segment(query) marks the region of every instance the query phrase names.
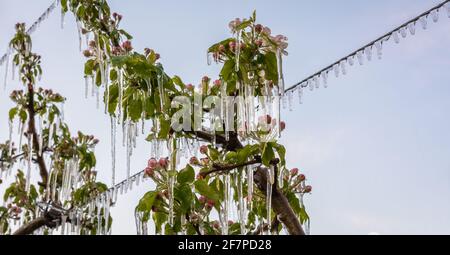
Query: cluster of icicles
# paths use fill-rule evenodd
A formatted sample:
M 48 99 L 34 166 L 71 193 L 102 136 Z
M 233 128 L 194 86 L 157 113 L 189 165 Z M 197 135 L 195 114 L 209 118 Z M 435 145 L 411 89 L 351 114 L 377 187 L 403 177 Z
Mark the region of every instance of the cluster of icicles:
M 407 38 L 408 33 L 412 36 L 416 34 L 416 27 L 419 26 L 425 31 L 428 27 L 430 19 L 435 23 L 439 21 L 440 15 L 443 14 L 450 18 L 450 3 L 445 4 L 441 4 L 440 8 L 436 8 L 432 11 L 419 17 L 395 30 L 374 42 L 331 65 L 317 73 L 302 81 L 287 90 L 287 97 L 283 97 L 283 108 L 289 106 L 289 110 L 293 111 L 293 102 L 294 94 L 297 93 L 299 103 L 302 105 L 303 101 L 304 90 L 309 88 L 309 90 L 319 89 L 322 83 L 324 88 L 328 88 L 328 83 L 329 73 L 333 73 L 337 79 L 341 74 L 346 75 L 348 66 L 354 66 L 356 62 L 360 65 L 363 65 L 365 61 L 372 61 L 374 52 L 380 60 L 383 54 L 383 45 L 389 41 L 393 41 L 397 44 L 399 44 L 402 38 Z
M 33 33 L 37 30 L 41 24 L 41 23 L 47 19 L 57 6 L 59 4 L 60 0 L 55 0 L 39 17 L 36 21 L 34 21 L 30 27 L 26 31 L 29 35 Z M 2 66 L 5 62 L 7 67 L 9 65 L 10 57 L 12 53 L 12 49 L 8 49 L 6 53 L 1 56 L 0 61 L 0 66 Z M 5 77 L 5 86 L 6 84 L 7 79 Z

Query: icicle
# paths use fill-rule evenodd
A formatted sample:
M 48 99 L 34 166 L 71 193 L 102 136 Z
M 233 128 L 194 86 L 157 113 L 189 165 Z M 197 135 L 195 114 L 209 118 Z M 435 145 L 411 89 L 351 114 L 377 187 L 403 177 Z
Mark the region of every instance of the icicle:
M 407 31 L 406 27 L 402 27 L 401 29 L 400 27 L 400 33 L 402 37 L 402 38 L 406 38 L 407 36 Z
M 241 31 L 239 30 L 240 31 L 236 31 L 236 46 L 235 53 L 236 51 L 235 58 L 235 62 L 236 60 L 235 67 L 235 71 L 238 72 L 239 72 L 240 68 L 240 58 L 241 38 Z
M 207 50 L 207 64 L 208 66 L 211 65 L 212 61 L 211 59 L 211 55 Z
M 25 126 L 25 122 L 24 124 L 20 119 L 19 122 L 19 144 L 18 146 L 19 154 L 22 150 L 22 141 L 24 133 Z
M 251 166 L 247 166 L 247 192 L 248 210 L 250 211 L 252 210 L 252 206 L 254 182 L 254 174 L 253 170 Z
M 415 35 L 416 27 L 415 28 L 415 23 L 409 23 L 408 25 L 408 29 L 411 35 Z
M 358 51 L 360 52 L 357 52 L 357 58 L 360 65 L 363 65 L 364 63 L 363 57 L 362 53 L 363 55 L 362 51 Z
M 85 81 L 85 94 L 84 92 L 85 96 L 85 99 L 89 98 L 88 97 L 89 80 L 89 77 L 87 76 L 84 77 Z
M 240 228 L 241 235 L 244 235 L 246 231 L 246 217 L 247 213 L 246 208 L 244 203 L 243 190 L 243 180 L 242 171 L 240 171 L 240 172 L 236 174 L 236 181 L 238 188 L 238 213 Z
M 322 72 L 321 74 L 323 81 L 324 88 L 327 88 L 328 86 L 328 72 L 326 71 Z
M 222 235 L 228 235 L 228 225 L 230 210 L 231 187 L 230 186 L 230 176 L 229 174 L 225 174 L 224 176 L 223 174 L 224 194 L 224 200 L 223 207 L 221 213 L 221 215 Z
M 339 64 L 337 64 L 333 66 L 334 74 L 335 72 L 335 77 L 338 78 L 339 76 L 340 71 L 339 68 Z
M 288 93 L 288 99 L 289 111 L 293 111 L 293 91 L 292 91 Z
M 10 50 L 8 50 L 6 57 L 5 73 L 4 80 L 4 91 L 6 88 L 8 75 L 9 59 Z
M 116 159 L 116 137 L 117 129 L 116 131 L 117 126 L 116 122 L 115 117 L 111 116 L 110 118 L 111 124 L 111 150 L 112 174 L 112 186 L 116 185 L 115 184 L 115 177 Z
M 382 59 L 382 42 L 380 41 L 378 41 L 374 44 L 377 51 L 377 53 L 378 59 Z
M 450 3 L 447 3 L 445 7 L 447 11 L 447 15 L 449 19 L 450 17 Z
M 29 132 L 27 137 L 28 143 L 28 148 L 27 163 L 27 167 L 26 184 L 26 190 L 28 193 L 30 185 L 30 180 L 32 161 L 32 140 L 33 138 L 31 134 Z
M 284 181 L 285 171 L 284 171 L 285 169 L 284 168 L 280 168 L 279 170 L 278 179 L 278 185 L 280 186 L 278 186 L 281 190 L 284 186 Z
M 365 50 L 365 54 L 368 61 L 371 61 L 372 59 L 372 47 L 367 47 Z
M 319 76 L 315 76 L 313 79 L 313 80 L 315 84 L 315 86 L 318 90 L 320 87 L 320 83 Z
M 82 49 L 82 44 L 81 29 L 81 25 L 79 20 L 78 19 L 76 20 L 77 28 L 79 43 L 79 50 L 81 53 Z
M 60 21 L 61 29 L 64 29 L 65 21 L 65 13 L 63 9 L 61 9 L 61 17 Z
M 10 119 L 10 121 L 8 121 L 9 137 L 8 144 L 8 152 L 12 157 L 13 145 L 12 139 L 13 129 L 13 123 Z
M 281 49 L 278 49 L 277 51 L 278 75 L 278 86 L 280 89 L 280 95 L 284 95 L 285 91 L 285 86 L 283 70 L 283 66 L 282 53 Z
M 268 231 L 266 232 L 270 233 L 271 229 L 270 227 L 271 225 L 272 200 L 272 195 L 274 180 L 274 167 L 272 164 L 268 170 L 267 177 L 266 197 L 266 208 L 267 214 L 266 219 L 267 217 Z
M 299 104 L 303 104 L 303 88 L 300 86 L 297 90 L 298 94 L 298 98 Z
M 174 172 L 176 171 L 177 163 L 177 143 L 176 139 L 172 136 L 173 137 L 170 137 L 168 142 L 169 156 L 169 162 L 170 166 L 168 182 L 168 193 L 169 199 L 168 197 L 169 203 L 169 217 L 168 221 L 170 226 L 173 226 L 174 222 L 173 223 L 174 217 L 174 196 L 173 191 L 174 193 L 175 177 Z
M 395 43 L 398 44 L 400 41 L 400 39 L 397 31 L 394 31 L 392 35 Z
M 346 75 L 347 73 L 346 64 L 345 60 L 340 63 L 341 70 L 343 75 Z
M 428 23 L 427 22 L 427 18 L 424 16 L 419 19 L 419 20 L 421 24 L 422 28 L 422 29 L 426 30 L 427 28 Z
M 61 235 L 65 235 L 66 233 L 65 229 L 66 225 L 67 216 L 66 215 L 62 215 L 61 218 Z
M 435 23 L 439 21 L 439 12 L 436 10 L 431 13 L 431 14 L 433 22 L 435 22 Z
M 350 66 L 353 66 L 354 64 L 354 56 L 352 56 L 348 58 L 348 62 Z

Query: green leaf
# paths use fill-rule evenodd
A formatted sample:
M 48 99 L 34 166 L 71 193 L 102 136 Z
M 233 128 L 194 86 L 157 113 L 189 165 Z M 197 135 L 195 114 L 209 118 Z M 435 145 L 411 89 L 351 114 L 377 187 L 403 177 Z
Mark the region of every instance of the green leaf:
M 16 107 L 12 108 L 11 108 L 9 112 L 9 120 L 12 121 L 14 119 L 18 112 L 18 108 Z
M 273 52 L 269 52 L 265 54 L 263 59 L 266 67 L 265 71 L 267 80 L 268 79 L 274 82 L 274 84 L 278 84 L 278 66 L 276 54 Z
M 188 212 L 192 203 L 193 195 L 191 189 L 187 184 L 175 187 L 174 192 L 175 199 L 180 202 L 180 210 L 182 215 L 183 215 Z
M 179 76 L 174 76 L 172 79 L 173 83 L 174 83 L 180 87 L 182 89 L 184 89 L 185 88 L 185 84 L 184 84 Z
M 264 165 L 269 167 L 270 165 L 271 159 L 272 161 L 275 157 L 275 156 L 271 143 L 263 143 L 263 148 L 262 161 Z
M 131 100 L 129 101 L 128 110 L 129 118 L 130 116 L 131 120 L 136 121 L 140 120 L 142 116 L 142 106 L 143 108 L 142 100 L 138 98 L 138 99 Z
M 226 81 L 228 81 L 230 80 L 235 68 L 235 61 L 231 59 L 228 59 L 224 64 L 220 74 L 222 78 Z
M 212 200 L 217 203 L 219 200 L 219 196 L 208 184 L 206 180 L 197 180 L 194 184 L 197 191 L 202 195 Z
M 87 76 L 89 76 L 93 75 L 93 71 L 95 64 L 95 60 L 92 59 L 88 60 L 85 64 L 84 70 L 84 74 Z
M 195 181 L 195 172 L 193 168 L 189 165 L 188 164 L 185 168 L 178 173 L 177 178 L 178 183 L 182 184 L 189 183 L 189 184 Z
M 158 192 L 154 191 L 149 191 L 151 192 L 147 192 L 140 200 L 138 205 L 136 209 L 139 211 L 144 212 L 152 211 L 151 210 L 157 196 Z

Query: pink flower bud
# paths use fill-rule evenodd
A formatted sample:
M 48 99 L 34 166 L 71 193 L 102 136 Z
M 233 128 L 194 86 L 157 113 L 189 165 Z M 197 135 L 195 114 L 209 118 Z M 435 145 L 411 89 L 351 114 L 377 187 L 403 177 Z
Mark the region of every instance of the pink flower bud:
M 218 229 L 220 228 L 220 225 L 218 221 L 213 221 L 212 224 L 213 228 Z
M 261 24 L 257 24 L 255 27 L 255 31 L 258 33 L 261 33 L 263 30 L 263 26 Z
M 231 220 L 229 220 L 228 223 L 228 225 L 233 225 L 235 223 Z
M 200 148 L 200 153 L 202 154 L 206 154 L 208 151 L 208 147 L 206 145 L 202 145 Z
M 151 177 L 154 176 L 154 169 L 149 167 L 148 166 L 145 170 L 145 173 L 146 175 Z
M 148 160 L 148 167 L 153 168 L 155 168 L 156 167 L 158 163 L 156 159 L 154 158 L 150 158 L 152 159 Z
M 300 174 L 298 178 L 299 178 L 300 181 L 305 181 L 306 180 L 306 176 L 304 174 Z
M 286 123 L 283 121 L 280 122 L 280 127 L 281 131 L 284 131 L 286 127 Z
M 198 161 L 197 157 L 191 157 L 190 161 L 189 161 L 191 165 L 198 165 L 199 163 L 199 159 Z
M 88 45 L 90 46 L 88 47 L 95 48 L 96 46 L 96 42 L 92 40 L 91 40 Z
M 202 196 L 199 197 L 199 201 L 201 204 L 205 204 L 207 200 L 206 197 Z
M 214 86 L 219 87 L 220 87 L 222 82 L 220 81 L 222 80 L 215 80 L 214 82 Z
M 208 76 L 204 76 L 202 79 L 202 82 L 207 83 L 209 82 L 210 78 Z
M 84 50 L 83 53 L 84 56 L 87 57 L 87 58 L 92 56 L 92 52 L 89 50 Z
M 159 160 L 159 164 L 162 168 L 166 168 L 168 165 L 168 158 L 160 158 Z
M 158 60 L 160 59 L 160 54 L 158 53 L 155 54 L 155 59 Z
M 312 191 L 312 186 L 309 185 L 305 187 L 304 192 L 307 193 L 311 193 Z
M 225 46 L 221 44 L 220 46 L 219 44 L 218 51 L 220 52 L 224 52 L 225 50 Z
M 192 91 L 194 90 L 194 86 L 191 84 L 187 84 L 186 87 L 187 90 Z
M 200 174 L 201 173 L 197 174 L 196 179 L 198 180 L 202 180 L 205 178 Z
M 132 41 L 128 41 L 128 40 L 122 43 L 122 47 L 125 51 L 129 52 L 133 50 L 133 48 L 131 42 Z
M 211 208 L 214 207 L 215 203 L 213 200 L 208 200 L 207 202 L 207 206 Z
M 293 168 L 292 170 L 291 168 L 290 174 L 293 176 L 297 175 L 299 171 L 299 169 L 297 168 Z

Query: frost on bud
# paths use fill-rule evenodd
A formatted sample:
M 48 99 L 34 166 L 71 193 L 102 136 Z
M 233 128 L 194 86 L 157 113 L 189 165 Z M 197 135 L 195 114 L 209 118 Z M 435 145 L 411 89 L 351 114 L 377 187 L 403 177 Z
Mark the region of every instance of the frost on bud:
M 168 158 L 160 158 L 159 163 L 159 164 L 162 168 L 166 168 L 168 165 Z
M 222 80 L 215 80 L 214 82 L 214 86 L 219 87 L 220 87 L 222 82 L 220 81 Z
M 309 185 L 305 187 L 304 192 L 305 193 L 311 193 L 312 191 L 312 186 Z
M 156 159 L 154 158 L 150 158 L 152 159 L 148 160 L 148 167 L 153 168 L 155 168 L 156 167 L 158 163 Z
M 190 161 L 188 162 L 192 165 L 198 165 L 199 163 L 199 161 L 197 157 L 191 157 Z
M 261 33 L 262 32 L 264 27 L 260 24 L 258 24 L 255 26 L 255 30 L 257 33 Z
M 84 50 L 83 53 L 83 55 L 87 58 L 92 56 L 92 52 L 89 50 Z
M 299 169 L 297 168 L 293 168 L 292 170 L 291 168 L 290 174 L 293 176 L 297 175 L 299 171 Z
M 125 51 L 129 52 L 133 50 L 133 48 L 131 43 L 132 42 L 128 40 L 122 43 L 122 47 Z
M 194 86 L 191 84 L 187 84 L 186 87 L 187 90 L 192 91 L 194 90 Z
M 208 147 L 206 145 L 202 145 L 200 148 L 200 153 L 202 154 L 206 154 L 208 151 Z
M 299 178 L 300 181 L 305 181 L 306 180 L 306 176 L 304 174 L 300 174 L 298 178 Z
M 150 177 L 152 177 L 154 174 L 154 169 L 149 167 L 148 166 L 145 170 L 145 174 Z
M 212 200 L 208 200 L 206 205 L 208 209 L 209 208 L 213 208 L 215 204 L 216 203 Z
M 96 42 L 92 40 L 91 40 L 88 45 L 90 46 L 88 47 L 95 48 L 96 46 Z

